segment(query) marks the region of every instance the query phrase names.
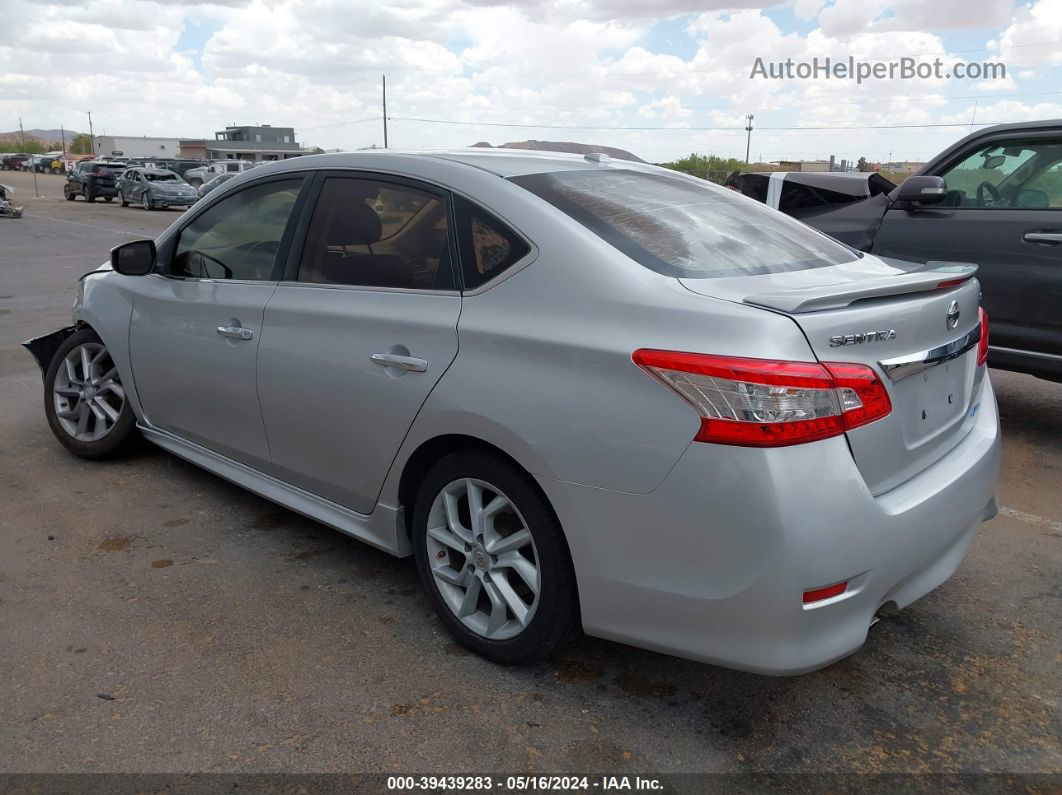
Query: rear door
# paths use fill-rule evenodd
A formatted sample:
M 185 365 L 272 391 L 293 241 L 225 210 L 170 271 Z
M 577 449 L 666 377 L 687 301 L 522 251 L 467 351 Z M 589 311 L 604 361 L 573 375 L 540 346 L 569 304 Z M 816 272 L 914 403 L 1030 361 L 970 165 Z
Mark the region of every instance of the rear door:
M 275 473 L 294 485 L 362 513 L 371 513 L 384 479 L 404 437 L 432 388 L 457 354 L 461 297 L 455 278 L 451 211 L 448 193 L 431 186 L 400 178 L 335 172 L 318 174 L 285 275 L 266 307 L 258 365 L 259 396 Z
M 946 260 L 978 263 L 978 278 L 983 288 L 983 302 L 992 324 L 992 346 L 1057 355 L 1062 352 L 1062 218 L 1062 136 L 1023 139 L 1012 136 L 976 142 L 933 171 L 947 180 L 949 195 L 945 204 L 916 211 L 894 206 L 885 215 L 873 246 L 874 253 L 917 261 Z
M 170 251 L 159 251 L 163 272 L 130 282 L 136 292 L 130 330 L 131 364 L 139 397 L 149 424 L 268 473 L 270 459 L 256 391 L 258 346 L 261 338 L 264 306 L 277 285 L 280 264 L 291 234 L 304 176 L 289 174 L 251 184 L 199 212 L 179 233 Z

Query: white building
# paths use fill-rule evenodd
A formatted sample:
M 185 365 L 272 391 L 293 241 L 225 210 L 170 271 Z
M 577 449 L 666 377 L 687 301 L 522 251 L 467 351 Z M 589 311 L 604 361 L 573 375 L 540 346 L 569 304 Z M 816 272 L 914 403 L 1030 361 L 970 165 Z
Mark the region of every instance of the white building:
M 104 136 L 95 136 L 95 155 L 103 157 L 135 157 L 178 158 L 180 146 L 177 138 L 136 137 L 126 136 Z

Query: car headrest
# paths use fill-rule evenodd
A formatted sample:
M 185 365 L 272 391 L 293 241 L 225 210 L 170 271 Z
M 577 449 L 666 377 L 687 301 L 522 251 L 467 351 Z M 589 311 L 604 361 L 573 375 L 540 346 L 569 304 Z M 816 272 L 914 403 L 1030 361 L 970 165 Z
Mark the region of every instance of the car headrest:
M 339 204 L 329 226 L 327 245 L 336 246 L 370 245 L 378 241 L 382 234 L 382 224 L 376 212 L 362 201 L 355 201 Z

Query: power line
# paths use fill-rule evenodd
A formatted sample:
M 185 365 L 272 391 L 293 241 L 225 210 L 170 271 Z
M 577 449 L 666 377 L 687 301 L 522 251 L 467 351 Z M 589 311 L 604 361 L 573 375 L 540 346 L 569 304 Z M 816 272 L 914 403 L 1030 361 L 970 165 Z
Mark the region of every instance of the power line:
M 736 132 L 745 131 L 746 127 L 712 126 L 668 127 L 654 126 L 567 125 L 562 125 L 449 120 L 420 117 L 388 116 L 390 120 L 449 125 L 542 129 L 598 130 L 615 131 L 658 131 L 683 133 L 712 131 L 723 132 Z M 902 124 L 890 125 L 772 126 L 756 128 L 760 130 L 791 131 L 807 130 L 812 131 L 892 129 L 914 129 L 968 127 L 970 122 L 951 123 Z M 989 126 L 1003 122 L 977 122 L 975 126 Z

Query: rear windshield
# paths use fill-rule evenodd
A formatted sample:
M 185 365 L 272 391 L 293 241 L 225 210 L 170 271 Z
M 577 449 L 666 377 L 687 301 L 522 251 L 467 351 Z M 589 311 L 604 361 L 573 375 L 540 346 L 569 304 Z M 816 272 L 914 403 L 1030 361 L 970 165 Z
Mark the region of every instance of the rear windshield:
M 856 259 L 858 253 L 800 223 L 732 191 L 682 177 L 617 169 L 567 171 L 511 177 L 512 181 L 549 202 L 640 264 L 665 275 L 683 278 L 707 278 L 775 273 L 835 265 Z

